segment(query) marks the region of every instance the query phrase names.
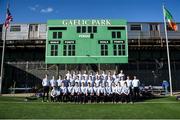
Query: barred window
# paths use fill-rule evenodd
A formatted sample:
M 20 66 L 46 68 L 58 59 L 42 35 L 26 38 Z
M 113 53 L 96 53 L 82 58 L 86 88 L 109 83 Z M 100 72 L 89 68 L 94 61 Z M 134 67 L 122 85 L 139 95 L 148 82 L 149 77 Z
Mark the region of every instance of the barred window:
M 57 56 L 58 54 L 58 45 L 51 45 L 51 56 Z
M 53 32 L 53 39 L 58 39 L 62 38 L 62 32 Z
M 123 55 L 127 54 L 125 52 L 125 44 L 124 43 L 122 44 L 114 44 L 113 47 L 113 54 L 116 56 Z
M 65 46 L 64 44 L 63 51 L 63 55 L 66 56 L 75 56 L 75 45 L 73 44 L 66 44 Z
M 108 45 L 106 44 L 101 44 L 101 55 L 103 56 L 107 56 L 108 54 Z
M 117 31 L 113 31 L 112 34 L 112 38 L 121 38 L 121 32 Z
M 10 28 L 10 32 L 17 32 L 21 31 L 21 26 L 19 25 L 15 25 L 17 26 L 11 26 Z

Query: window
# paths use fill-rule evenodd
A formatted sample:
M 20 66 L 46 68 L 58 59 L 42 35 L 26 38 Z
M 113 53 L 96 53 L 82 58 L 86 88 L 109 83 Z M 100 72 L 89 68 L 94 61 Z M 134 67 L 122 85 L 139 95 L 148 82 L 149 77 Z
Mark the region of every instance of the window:
M 97 27 L 95 26 L 93 26 L 93 33 L 97 33 Z
M 17 26 L 11 26 L 10 31 L 11 32 L 17 32 L 21 31 L 21 26 L 19 25 Z
M 75 45 L 71 44 L 66 44 L 65 46 L 64 44 L 63 51 L 63 55 L 66 56 L 75 56 Z
M 53 39 L 56 39 L 57 37 L 57 32 L 53 32 Z
M 108 45 L 106 44 L 101 44 L 101 55 L 103 56 L 107 56 L 108 54 Z
M 131 25 L 130 28 L 132 30 L 136 30 L 141 31 L 141 25 Z
M 53 39 L 58 39 L 62 38 L 62 32 L 53 32 Z
M 51 56 L 57 56 L 58 54 L 58 45 L 51 45 Z
M 77 33 L 81 33 L 81 27 L 79 26 L 77 26 Z
M 58 38 L 62 38 L 62 32 L 58 32 Z
M 86 33 L 86 26 L 83 26 L 82 29 L 82 33 Z
M 112 38 L 121 38 L 121 32 L 113 31 L 112 34 Z
M 97 33 L 97 27 L 95 26 L 77 26 L 76 32 L 79 33 Z
M 113 47 L 113 54 L 116 56 L 121 55 L 125 55 L 125 44 L 124 43 L 122 44 L 114 44 Z
M 114 32 L 112 32 L 112 38 L 116 38 L 116 33 Z
M 29 30 L 32 31 L 38 31 L 38 24 L 30 24 L 29 26 Z
M 150 31 L 158 31 L 159 29 L 159 25 L 157 24 L 150 24 Z
M 90 26 L 88 26 L 88 33 L 92 33 L 92 27 Z
M 38 25 L 35 25 L 35 31 L 38 31 Z

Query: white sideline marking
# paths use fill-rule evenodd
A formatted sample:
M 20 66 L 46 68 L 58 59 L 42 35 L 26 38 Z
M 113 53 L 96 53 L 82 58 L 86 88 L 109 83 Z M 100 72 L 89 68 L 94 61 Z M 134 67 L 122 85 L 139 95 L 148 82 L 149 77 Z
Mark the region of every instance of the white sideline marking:
M 76 103 L 66 103 L 52 102 L 0 102 L 0 104 L 3 103 L 7 104 L 6 103 L 8 104 L 15 103 L 32 104 L 36 104 L 34 103 L 43 104 L 64 104 L 64 105 L 68 104 L 77 105 L 81 105 L 80 103 L 78 104 L 79 103 L 74 104 Z M 177 103 L 175 104 L 180 104 L 180 102 L 176 101 L 178 102 L 136 102 L 131 105 L 136 104 L 166 104 L 173 103 L 171 104 Z M 86 103 L 86 104 L 81 104 L 84 105 L 88 104 L 86 105 L 93 105 L 97 104 L 101 105 L 105 104 L 104 105 L 108 104 L 112 104 L 113 106 L 113 103 Z M 118 104 L 114 103 L 114 105 L 119 105 L 117 104 L 121 105 L 122 103 L 117 103 Z M 128 104 L 132 104 L 130 103 L 123 103 L 124 104 L 122 105 Z

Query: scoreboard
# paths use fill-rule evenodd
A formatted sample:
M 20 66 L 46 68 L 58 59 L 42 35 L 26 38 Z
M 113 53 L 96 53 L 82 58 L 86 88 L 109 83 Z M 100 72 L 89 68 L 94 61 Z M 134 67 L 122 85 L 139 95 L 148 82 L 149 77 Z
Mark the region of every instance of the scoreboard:
M 91 20 L 48 20 L 47 25 L 47 29 L 46 52 L 46 57 L 45 62 L 48 64 L 77 64 L 98 63 L 128 63 L 128 49 L 127 26 L 127 22 L 128 21 L 119 19 L 113 20 L 109 19 L 97 20 L 93 19 Z

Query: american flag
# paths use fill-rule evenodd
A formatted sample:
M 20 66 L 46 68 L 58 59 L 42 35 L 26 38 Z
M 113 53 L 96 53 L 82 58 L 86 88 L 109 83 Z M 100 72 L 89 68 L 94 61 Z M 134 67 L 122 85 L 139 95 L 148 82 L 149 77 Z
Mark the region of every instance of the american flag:
M 8 28 L 10 23 L 13 19 L 13 18 L 9 10 L 9 7 L 7 7 L 6 19 L 4 24 L 6 28 Z

